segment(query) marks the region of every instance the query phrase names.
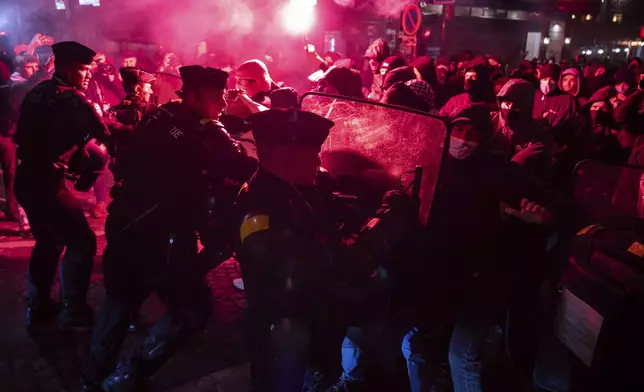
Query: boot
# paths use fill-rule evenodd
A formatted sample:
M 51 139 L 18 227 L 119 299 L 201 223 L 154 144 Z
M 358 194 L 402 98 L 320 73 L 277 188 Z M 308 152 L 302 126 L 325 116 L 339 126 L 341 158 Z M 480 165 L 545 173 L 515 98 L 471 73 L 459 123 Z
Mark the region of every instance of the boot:
M 25 319 L 27 328 L 30 329 L 39 327 L 45 325 L 57 316 L 59 309 L 58 305 L 50 299 L 45 299 L 41 300 L 29 300 L 27 303 Z
M 91 382 L 83 378 L 81 381 L 80 391 L 83 392 L 103 392 L 103 390 L 100 384 L 101 383 L 97 383 Z
M 364 383 L 360 381 L 350 380 L 343 375 L 338 381 L 326 390 L 326 392 L 365 392 Z
M 60 329 L 68 331 L 86 332 L 92 329 L 94 318 L 93 310 L 86 304 L 79 305 L 66 302 L 63 306 L 59 319 L 59 325 Z
M 127 392 L 136 391 L 138 392 L 144 390 L 145 380 L 138 376 L 134 368 L 131 363 L 120 363 L 116 368 L 116 370 L 105 379 L 102 384 L 102 387 L 105 392 Z
M 303 392 L 324 392 L 328 389 L 332 382 L 329 381 L 329 378 L 323 370 L 319 369 L 308 369 L 305 378 Z

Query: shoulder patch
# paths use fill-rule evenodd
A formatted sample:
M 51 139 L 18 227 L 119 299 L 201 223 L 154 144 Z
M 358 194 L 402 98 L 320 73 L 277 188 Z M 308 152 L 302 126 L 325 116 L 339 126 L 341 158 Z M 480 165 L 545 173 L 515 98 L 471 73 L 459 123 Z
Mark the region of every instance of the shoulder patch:
M 242 244 L 246 238 L 255 233 L 269 229 L 269 216 L 262 214 L 248 214 L 244 219 L 240 227 L 240 237 Z

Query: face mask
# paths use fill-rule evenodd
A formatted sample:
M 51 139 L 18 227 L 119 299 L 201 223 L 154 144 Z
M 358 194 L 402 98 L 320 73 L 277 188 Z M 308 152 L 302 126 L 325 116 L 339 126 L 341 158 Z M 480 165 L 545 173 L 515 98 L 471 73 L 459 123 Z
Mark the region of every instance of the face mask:
M 450 144 L 449 151 L 450 155 L 456 159 L 462 160 L 467 158 L 474 154 L 478 147 L 478 143 L 471 141 L 467 141 L 460 139 L 454 138 L 450 138 Z
M 550 94 L 554 89 L 555 88 L 555 84 L 554 81 L 548 81 L 542 80 L 544 81 L 540 81 L 540 89 L 543 94 L 546 95 Z

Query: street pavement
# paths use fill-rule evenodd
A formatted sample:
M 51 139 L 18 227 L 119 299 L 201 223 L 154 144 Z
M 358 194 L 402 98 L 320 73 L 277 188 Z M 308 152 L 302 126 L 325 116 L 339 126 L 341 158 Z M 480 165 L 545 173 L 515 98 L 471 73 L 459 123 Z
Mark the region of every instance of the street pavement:
M 88 355 L 90 335 L 59 332 L 54 326 L 37 334 L 29 334 L 24 327 L 24 318 L 26 295 L 26 274 L 33 241 L 18 236 L 16 223 L 6 221 L 0 212 L 0 392 L 60 392 L 77 390 L 82 367 Z M 244 294 L 232 286 L 232 280 L 241 276 L 239 265 L 233 258 L 208 273 L 206 279 L 211 288 L 214 309 L 212 317 L 204 334 L 198 336 L 154 377 L 150 387 L 152 391 L 186 392 L 199 391 L 230 392 L 250 392 L 248 365 L 245 360 L 243 341 L 242 315 L 245 304 Z M 104 298 L 103 275 L 101 269 L 101 255 L 105 246 L 104 219 L 88 219 L 98 238 L 98 255 L 95 260 L 88 297 L 93 308 L 97 311 Z M 145 328 L 149 328 L 164 312 L 164 307 L 153 294 L 146 302 L 141 311 L 144 328 L 140 333 L 128 335 L 123 354 L 130 352 L 145 335 Z M 78 194 L 90 209 L 93 203 L 91 194 Z M 58 277 L 51 298 L 58 298 L 59 288 Z
M 0 211 L 0 392 L 61 392 L 78 390 L 81 371 L 88 355 L 90 335 L 63 333 L 53 326 L 37 334 L 28 334 L 24 326 L 24 317 L 26 297 L 26 275 L 29 258 L 34 241 L 18 236 L 17 223 L 7 222 Z M 230 259 L 207 274 L 206 280 L 211 288 L 214 310 L 207 329 L 163 367 L 153 379 L 149 388 L 152 392 L 250 392 L 249 369 L 245 353 L 242 315 L 246 304 L 244 293 L 233 287 L 232 280 L 241 277 L 240 267 L 235 259 Z M 392 391 L 397 392 L 408 391 L 404 363 L 400 352 L 400 341 L 406 329 L 389 325 L 381 340 L 375 357 L 378 364 L 367 376 L 374 383 L 366 392 Z M 105 246 L 104 219 L 87 218 L 98 237 L 98 254 L 95 260 L 88 296 L 90 304 L 97 311 L 104 298 L 103 275 L 101 269 L 101 255 Z M 140 309 L 144 329 L 128 336 L 122 355 L 126 355 L 134 349 L 146 333 L 145 329 L 150 327 L 164 314 L 164 307 L 153 294 Z M 508 372 L 503 370 L 500 380 L 503 387 L 491 389 L 500 392 L 513 392 L 529 390 L 508 382 Z M 93 194 L 77 194 L 89 210 L 94 206 Z M 57 299 L 60 290 L 58 278 L 52 291 L 52 298 Z M 5 194 L 0 184 L 0 198 Z M 443 376 L 450 377 L 446 369 Z M 0 200 L 0 210 L 4 203 Z

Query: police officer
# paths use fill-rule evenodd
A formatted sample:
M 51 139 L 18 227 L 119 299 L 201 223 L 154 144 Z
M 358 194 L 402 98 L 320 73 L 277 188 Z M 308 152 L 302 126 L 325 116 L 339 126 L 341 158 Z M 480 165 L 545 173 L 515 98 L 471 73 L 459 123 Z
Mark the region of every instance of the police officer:
M 397 243 L 396 233 L 404 233 L 410 216 L 406 209 L 395 208 L 406 213 L 367 221 L 384 223 L 361 230 L 363 221 L 346 222 L 342 225 L 332 217 L 347 215 L 337 212 L 338 199 L 318 188 L 321 147 L 334 123 L 315 114 L 295 109 L 283 110 L 273 109 L 248 117 L 258 148 L 259 169 L 242 190 L 237 201 L 240 219 L 237 255 L 241 266 L 248 303 L 252 385 L 255 391 L 278 392 L 302 391 L 307 364 L 312 369 L 329 369 L 327 359 L 339 350 L 347 325 L 336 325 L 329 320 L 345 319 L 351 313 L 375 314 L 364 309 L 381 306 L 386 297 L 380 289 L 378 295 L 360 296 L 374 301 L 360 304 L 342 299 L 342 294 L 334 290 L 340 280 L 354 284 L 368 280 L 372 289 L 383 285 L 371 279 L 379 276 L 379 257 L 388 253 L 388 245 Z M 349 366 L 343 366 L 346 377 L 356 369 L 357 354 L 351 359 L 345 353 L 361 349 L 355 346 L 343 352 L 343 361 L 349 359 Z M 352 390 L 344 380 L 335 390 Z M 377 240 L 383 234 L 389 241 Z M 347 228 L 338 232 L 338 227 Z
M 119 104 L 111 108 L 109 115 L 115 120 L 110 126 L 112 135 L 113 151 L 115 157 L 122 153 L 121 150 L 129 144 L 132 138 L 135 126 L 138 124 L 146 113 L 155 107 L 150 101 L 153 92 L 151 86 L 155 79 L 154 75 L 136 67 L 122 67 L 120 73 L 124 90 L 126 93 L 124 100 Z
M 32 227 L 32 231 L 36 242 L 31 257 L 28 274 L 28 303 L 26 317 L 27 327 L 33 327 L 48 321 L 55 313 L 56 308 L 50 299 L 50 290 L 60 256 L 66 250 L 61 266 L 62 310 L 59 320 L 60 326 L 65 329 L 85 329 L 91 327 L 92 317 L 91 309 L 86 305 L 86 297 L 96 246 L 96 238 L 86 219 L 80 203 L 65 185 L 65 177 L 69 172 L 85 168 L 73 166 L 82 163 L 88 142 L 94 139 L 105 142 L 109 134 L 108 129 L 85 97 L 83 91 L 87 89 L 91 76 L 90 68 L 95 52 L 79 43 L 70 41 L 57 43 L 52 47 L 55 58 L 55 72 L 52 79 L 41 82 L 27 94 L 22 105 L 16 133 L 14 139 L 18 146 L 17 155 L 21 162 L 17 170 L 15 187 L 18 200 L 25 210 Z
M 120 104 L 113 107 L 112 110 L 117 120 L 121 123 L 127 125 L 134 125 L 138 123 L 146 112 L 155 107 L 150 103 L 153 92 L 152 87 L 152 83 L 156 80 L 154 75 L 136 67 L 122 67 L 120 71 L 124 90 L 126 94 L 125 98 Z
M 256 161 L 244 154 L 217 120 L 227 105 L 223 95 L 229 74 L 221 70 L 196 66 L 187 66 L 180 69 L 183 82 L 182 101 L 165 104 L 149 112 L 138 125 L 133 140 L 117 166 L 121 182 L 112 190 L 113 198 L 106 224 L 107 245 L 103 257 L 107 298 L 99 314 L 93 334 L 90 364 L 85 373 L 84 389 L 91 390 L 101 384 L 107 391 L 122 391 L 139 390 L 141 382 L 153 374 L 171 356 L 179 341 L 203 329 L 210 313 L 210 296 L 203 280 L 203 272 L 197 256 L 197 232 L 207 227 L 214 211 L 232 208 L 232 201 L 223 207 L 218 199 L 227 179 L 243 182 L 256 170 Z M 151 331 L 149 336 L 133 357 L 124 362 L 111 374 L 124 339 L 129 318 L 154 290 L 167 308 L 167 314 Z

